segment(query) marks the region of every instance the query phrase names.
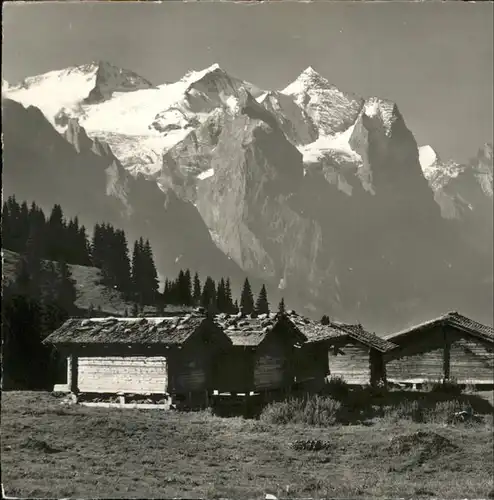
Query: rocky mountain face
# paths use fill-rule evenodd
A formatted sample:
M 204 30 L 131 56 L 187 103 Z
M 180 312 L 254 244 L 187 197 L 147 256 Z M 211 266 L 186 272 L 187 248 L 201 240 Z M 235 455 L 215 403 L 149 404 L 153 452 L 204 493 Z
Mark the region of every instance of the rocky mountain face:
M 484 253 L 492 259 L 493 207 L 493 159 L 492 144 L 485 144 L 469 161 L 463 164 L 451 160 L 443 161 L 432 147 L 426 146 L 419 148 L 420 160 L 423 173 L 434 193 L 434 198 L 441 210 L 442 218 L 453 221 L 461 227 L 460 233 L 467 244 L 474 246 L 480 252 Z
M 421 166 L 424 174 L 434 192 L 435 198 L 440 207 L 443 217 L 449 219 L 461 219 L 466 213 L 479 210 L 484 201 L 493 198 L 493 173 L 492 144 L 485 144 L 471 160 L 465 164 L 458 163 L 452 160 L 443 161 L 430 145 L 419 148 Z
M 88 176 L 87 186 L 104 186 L 105 199 L 118 204 L 118 210 L 157 241 L 174 239 L 174 248 L 160 247 L 174 255 L 169 260 L 184 254 L 190 266 L 208 272 L 218 266 L 238 276 L 243 273 L 267 283 L 272 299 L 282 294 L 292 306 L 319 315 L 327 312 L 345 321 L 359 320 L 376 329 L 388 329 L 454 308 L 488 323 L 492 321 L 492 240 L 479 239 L 478 231 L 492 235 L 492 218 L 486 217 L 487 209 L 492 212 L 492 149 L 484 149 L 470 165 L 454 167 L 441 162 L 427 149 L 419 148 L 396 104 L 379 98 L 364 98 L 340 91 L 310 67 L 282 91 L 265 91 L 226 73 L 217 64 L 203 70 L 190 72 L 176 83 L 155 86 L 135 76 L 126 89 L 104 74 L 87 85 L 77 98 L 46 102 L 46 83 L 9 86 L 5 92 L 10 99 L 39 106 L 45 116 L 64 137 L 57 137 L 78 156 L 106 158 L 96 172 L 105 172 L 104 181 Z M 58 72 L 52 87 L 63 88 L 67 73 Z M 64 177 L 60 162 L 47 176 Z M 16 127 L 17 141 L 28 141 L 22 127 Z M 36 149 L 50 143 L 42 138 Z M 114 76 L 130 72 L 113 70 Z
M 229 272 L 238 284 L 244 276 L 243 272 L 215 246 L 201 218 L 192 204 L 180 198 L 172 190 L 165 193 L 153 182 L 149 182 L 142 175 L 134 177 L 125 170 L 108 145 L 97 138 L 89 138 L 86 132 L 75 119 L 70 119 L 64 134 L 60 135 L 46 119 L 39 109 L 34 107 L 24 108 L 21 104 L 9 99 L 4 99 L 2 104 L 3 132 L 3 193 L 4 197 L 14 194 L 19 200 L 34 200 L 48 212 L 56 202 L 61 204 L 68 216 L 78 215 L 80 220 L 90 229 L 97 222 L 108 222 L 126 230 L 129 242 L 141 236 L 149 237 L 152 243 L 158 268 L 161 274 L 175 275 L 181 267 L 189 267 L 204 273 L 210 272 L 217 278 Z

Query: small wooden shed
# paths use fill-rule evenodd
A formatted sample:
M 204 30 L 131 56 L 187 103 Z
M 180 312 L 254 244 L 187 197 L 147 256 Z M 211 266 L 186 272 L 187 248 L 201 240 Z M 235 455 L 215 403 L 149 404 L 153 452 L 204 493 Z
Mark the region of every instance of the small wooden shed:
M 356 325 L 332 322 L 330 326 L 341 333 L 340 338 L 335 338 L 329 351 L 329 364 L 331 376 L 343 378 L 348 384 L 363 385 L 369 384 L 373 386 L 384 383 L 385 385 L 387 379 L 386 368 L 387 357 L 396 347 L 393 343 L 372 333 L 367 331 L 360 325 Z
M 304 387 L 313 384 L 323 383 L 326 378 L 330 373 L 328 352 L 336 345 L 340 345 L 342 339 L 347 337 L 346 333 L 330 324 L 323 324 L 319 322 L 298 314 L 294 311 L 288 311 L 287 316 L 296 326 L 306 338 L 306 342 L 302 346 L 297 352 L 295 380 L 298 386 L 302 385 Z
M 168 395 L 175 399 L 200 402 L 212 392 L 212 373 L 216 358 L 222 350 L 230 346 L 231 342 L 214 321 L 201 314 L 192 313 L 178 316 L 138 318 L 111 318 L 69 319 L 61 327 L 46 338 L 44 342 L 54 345 L 59 352 L 68 359 L 67 383 L 72 394 L 159 394 Z
M 247 394 L 251 392 L 274 391 L 291 388 L 295 377 L 295 368 L 296 350 L 301 348 L 306 339 L 293 323 L 284 314 L 264 314 L 257 317 L 246 315 L 223 315 L 216 316 L 216 321 L 221 325 L 231 342 L 231 347 L 223 352 L 219 360 L 215 374 L 215 387 L 219 392 L 240 393 Z
M 386 367 L 389 380 L 397 382 L 419 383 L 447 379 L 455 379 L 458 383 L 487 384 L 494 384 L 494 328 L 477 322 L 456 312 L 451 312 L 437 318 L 430 320 L 393 334 L 387 335 L 386 338 L 398 346 L 392 353 Z

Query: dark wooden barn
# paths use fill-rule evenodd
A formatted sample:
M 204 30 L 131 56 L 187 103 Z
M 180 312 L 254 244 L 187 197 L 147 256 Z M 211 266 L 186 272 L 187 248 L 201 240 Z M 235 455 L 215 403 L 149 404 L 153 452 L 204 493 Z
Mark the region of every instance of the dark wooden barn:
M 196 401 L 203 404 L 213 389 L 213 367 L 220 352 L 232 343 L 214 321 L 201 314 L 191 313 L 185 315 L 148 318 L 114 318 L 70 319 L 43 341 L 55 346 L 58 351 L 68 359 L 67 383 L 71 392 L 76 395 L 87 394 L 157 394 L 168 395 L 174 400 Z
M 479 323 L 455 312 L 451 312 L 442 316 L 385 337 L 398 346 L 392 353 L 386 367 L 389 381 L 417 383 L 447 379 L 453 379 L 462 384 L 494 384 L 494 328 Z
M 319 322 L 300 315 L 293 311 L 288 311 L 287 316 L 292 323 L 296 326 L 305 337 L 306 341 L 296 353 L 295 376 L 296 387 L 312 389 L 321 386 L 330 373 L 329 359 L 328 355 L 329 351 L 333 349 L 335 345 L 340 345 L 342 339 L 347 339 L 347 334 L 340 329 L 329 324 L 325 325 Z
M 349 384 L 365 385 L 369 384 L 373 386 L 387 383 L 386 363 L 387 357 L 396 347 L 393 343 L 372 333 L 367 331 L 360 325 L 355 325 L 339 323 L 331 323 L 334 327 L 339 329 L 346 334 L 334 344 L 334 348 L 330 352 L 330 366 L 331 376 L 343 378 Z
M 360 325 L 346 324 L 328 320 L 324 325 L 321 321 L 315 321 L 292 311 L 287 311 L 287 317 L 300 331 L 305 336 L 306 341 L 297 353 L 296 362 L 296 383 L 309 388 L 317 388 L 329 376 L 343 378 L 348 384 L 365 385 L 370 384 L 375 385 L 381 382 L 386 383 L 386 376 L 385 361 L 387 356 L 396 346 L 390 342 L 374 334 L 367 331 Z
M 219 360 L 215 374 L 215 387 L 219 392 L 238 393 L 248 394 L 252 392 L 274 391 L 291 388 L 295 379 L 296 351 L 301 348 L 306 339 L 296 327 L 285 315 L 271 314 L 265 314 L 255 317 L 240 315 L 231 316 L 222 314 L 215 318 L 231 341 L 231 348 L 223 352 Z

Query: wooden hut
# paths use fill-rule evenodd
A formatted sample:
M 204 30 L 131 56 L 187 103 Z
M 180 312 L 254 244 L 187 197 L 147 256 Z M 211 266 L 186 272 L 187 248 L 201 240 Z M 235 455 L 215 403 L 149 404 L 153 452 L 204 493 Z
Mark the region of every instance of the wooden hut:
M 287 317 L 301 332 L 306 337 L 306 341 L 298 353 L 296 368 L 296 381 L 308 387 L 317 388 L 328 375 L 341 378 L 350 384 L 364 385 L 369 384 L 373 385 L 386 382 L 385 362 L 387 354 L 397 346 L 378 336 L 363 329 L 362 325 L 354 325 L 330 321 L 324 324 L 299 315 L 293 311 L 288 311 Z
M 385 384 L 387 379 L 386 370 L 386 363 L 387 357 L 396 347 L 393 343 L 365 330 L 361 325 L 355 325 L 331 322 L 330 326 L 335 330 L 341 332 L 341 336 L 333 340 L 329 353 L 329 361 L 330 373 L 332 377 L 340 377 L 349 384 L 356 385 L 377 385 L 381 383 Z
M 216 321 L 221 325 L 231 342 L 231 346 L 228 350 L 223 352 L 219 360 L 215 374 L 215 387 L 220 393 L 228 392 L 232 394 L 270 391 L 290 390 L 295 376 L 295 351 L 300 348 L 306 339 L 296 327 L 285 315 L 271 314 L 264 314 L 257 317 L 242 315 L 223 315 L 216 316 Z
M 111 318 L 69 319 L 61 327 L 46 338 L 44 342 L 51 344 L 68 359 L 67 382 L 70 390 L 74 395 L 109 394 L 157 394 L 170 396 L 171 400 L 184 401 L 192 405 L 204 403 L 212 389 L 212 372 L 216 355 L 232 343 L 213 320 L 201 314 L 190 313 L 185 315 L 141 318 Z
M 447 379 L 453 379 L 462 384 L 494 384 L 494 328 L 479 323 L 456 312 L 451 312 L 442 316 L 414 326 L 403 331 L 386 336 L 386 338 L 398 346 L 391 354 L 391 358 L 386 364 L 389 381 L 412 383 L 412 384 Z
M 340 329 L 336 328 L 329 324 L 325 325 L 319 322 L 300 315 L 293 311 L 288 311 L 287 315 L 290 321 L 294 323 L 301 333 L 306 337 L 306 341 L 297 352 L 295 370 L 295 382 L 298 388 L 304 388 L 313 389 L 322 386 L 330 372 L 328 352 L 336 345 L 340 345 L 342 338 L 346 338 L 347 334 Z

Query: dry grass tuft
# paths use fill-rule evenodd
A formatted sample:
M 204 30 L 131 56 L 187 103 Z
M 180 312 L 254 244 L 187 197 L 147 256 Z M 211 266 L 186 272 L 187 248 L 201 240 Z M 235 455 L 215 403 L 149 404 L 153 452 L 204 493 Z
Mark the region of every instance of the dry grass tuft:
M 337 416 L 341 409 L 341 403 L 329 397 L 319 396 L 315 396 L 300 398 L 291 398 L 285 401 L 272 403 L 267 405 L 262 412 L 260 418 L 261 422 L 273 424 L 286 424 L 290 423 L 297 424 L 304 424 L 312 426 L 331 426 L 337 424 Z

